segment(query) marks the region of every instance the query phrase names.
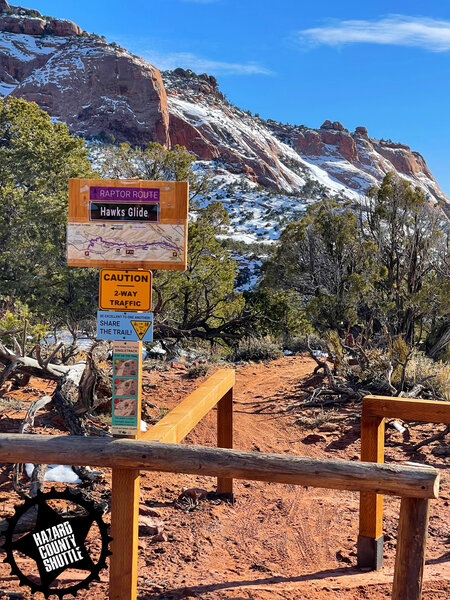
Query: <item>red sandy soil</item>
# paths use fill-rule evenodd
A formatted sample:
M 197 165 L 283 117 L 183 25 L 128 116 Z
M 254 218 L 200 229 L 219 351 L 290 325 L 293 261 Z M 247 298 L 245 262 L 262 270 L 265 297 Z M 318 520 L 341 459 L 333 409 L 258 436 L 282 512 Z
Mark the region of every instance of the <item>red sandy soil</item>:
M 183 487 L 196 487 L 214 491 L 215 482 L 213 478 L 146 472 L 141 479 L 141 512 L 156 511 L 164 523 L 165 541 L 155 542 L 143 529 L 139 543 L 138 596 L 140 600 L 198 599 L 207 600 L 295 600 L 379 600 L 391 597 L 399 500 L 385 497 L 384 535 L 386 540 L 384 567 L 380 572 L 365 572 L 356 568 L 356 541 L 358 533 L 359 493 L 265 483 L 235 481 L 235 505 L 215 500 L 202 500 L 196 509 L 187 513 L 173 505 Z M 300 417 L 311 416 L 318 412 L 311 409 L 285 413 L 283 408 L 301 398 L 306 388 L 314 383 L 310 376 L 315 365 L 309 358 L 294 356 L 263 364 L 238 365 L 235 393 L 235 448 L 246 450 L 323 458 L 359 460 L 360 446 L 359 421 L 360 405 L 347 405 L 330 410 L 327 423 L 312 429 L 294 422 Z M 434 466 L 441 470 L 442 481 L 440 499 L 432 502 L 423 595 L 424 600 L 450 600 L 450 476 L 448 458 L 438 452 L 445 442 L 435 442 L 413 454 L 407 448 L 436 431 L 435 425 L 411 423 L 404 435 L 388 427 L 386 437 L 386 462 L 404 463 L 408 460 Z M 144 374 L 145 398 L 163 408 L 172 408 L 204 379 L 188 379 L 185 371 L 171 369 Z M 10 516 L 20 499 L 12 489 L 10 466 L 0 466 L 0 518 Z M 215 411 L 211 411 L 185 440 L 189 443 L 215 446 L 216 437 Z M 93 583 L 89 591 L 80 591 L 78 597 L 90 600 L 108 598 L 108 573 L 105 569 L 99 583 Z M 24 399 L 24 390 L 11 392 L 6 396 L 22 400 L 24 408 L 44 390 L 47 383 L 33 379 Z M 0 419 L 0 432 L 17 432 L 23 413 L 3 410 Z M 0 561 L 0 590 L 23 591 L 9 574 L 10 568 Z M 104 481 L 96 486 L 94 496 L 98 499 L 108 497 L 110 474 L 106 469 Z M 48 426 L 54 417 L 46 413 L 36 419 L 36 431 L 54 433 Z

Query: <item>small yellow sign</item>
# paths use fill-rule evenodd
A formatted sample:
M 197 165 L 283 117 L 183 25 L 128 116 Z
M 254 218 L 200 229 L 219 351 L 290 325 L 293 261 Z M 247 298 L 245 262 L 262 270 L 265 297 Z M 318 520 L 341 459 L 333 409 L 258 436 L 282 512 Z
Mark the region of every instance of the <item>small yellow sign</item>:
M 102 269 L 100 272 L 99 295 L 99 308 L 103 310 L 134 312 L 147 312 L 151 311 L 152 275 L 151 271 L 135 270 Z
M 140 341 L 141 340 L 142 340 L 145 335 L 150 327 L 152 323 L 151 321 L 133 321 L 132 319 L 131 324 L 135 331 Z

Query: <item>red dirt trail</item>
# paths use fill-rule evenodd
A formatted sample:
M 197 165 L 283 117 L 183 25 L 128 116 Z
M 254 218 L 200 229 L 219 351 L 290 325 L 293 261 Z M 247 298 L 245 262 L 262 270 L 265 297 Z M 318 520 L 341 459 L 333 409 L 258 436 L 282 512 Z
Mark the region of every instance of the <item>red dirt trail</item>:
M 356 568 L 356 541 L 358 533 L 358 493 L 266 483 L 235 481 L 236 504 L 204 499 L 193 512 L 185 513 L 172 504 L 184 487 L 197 487 L 215 491 L 214 478 L 145 472 L 141 479 L 141 512 L 156 511 L 163 521 L 167 541 L 155 542 L 143 531 L 139 541 L 138 600 L 179 600 L 184 599 L 227 600 L 378 600 L 390 598 L 392 584 L 399 499 L 385 498 L 385 565 L 380 572 L 363 572 Z M 283 412 L 283 408 L 301 398 L 315 364 L 308 357 L 292 356 L 265 364 L 238 365 L 235 393 L 235 445 L 238 449 L 322 458 L 360 460 L 359 421 L 360 405 L 349 405 L 332 410 L 324 424 L 311 428 L 295 422 L 299 417 L 312 417 L 313 411 Z M 440 499 L 432 502 L 423 600 L 450 600 L 450 481 L 448 460 L 432 453 L 433 444 L 414 455 L 405 453 L 409 445 L 429 435 L 435 426 L 411 423 L 406 435 L 387 429 L 386 461 L 404 462 L 408 460 L 425 463 L 443 470 Z M 204 379 L 188 379 L 185 371 L 171 370 L 145 373 L 146 399 L 162 408 L 172 408 Z M 0 519 L 12 514 L 19 499 L 11 487 L 9 466 L 0 466 Z M 216 414 L 213 410 L 186 439 L 187 443 L 216 445 Z M 108 573 L 105 569 L 99 583 L 94 583 L 89 591 L 81 591 L 77 596 L 89 600 L 108 598 Z M 3 412 L 0 416 L 0 431 L 16 432 L 24 413 Z M 23 590 L 9 574 L 9 567 L 0 562 L 0 590 Z M 8 395 L 23 399 L 23 392 L 17 391 Z M 105 469 L 106 481 L 101 489 L 106 490 L 110 475 Z M 38 388 L 43 384 L 32 379 L 32 385 Z M 46 424 L 44 417 L 36 425 Z

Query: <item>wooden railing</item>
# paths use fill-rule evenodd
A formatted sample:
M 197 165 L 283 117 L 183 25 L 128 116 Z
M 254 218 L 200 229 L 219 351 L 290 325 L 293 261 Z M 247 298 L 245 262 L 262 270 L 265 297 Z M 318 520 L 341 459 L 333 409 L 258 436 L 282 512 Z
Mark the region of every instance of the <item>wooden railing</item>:
M 361 460 L 384 463 L 385 418 L 397 418 L 409 421 L 422 421 L 434 423 L 450 423 L 450 402 L 378 396 L 367 396 L 363 400 L 361 427 Z M 357 559 L 359 567 L 369 567 L 376 570 L 381 568 L 383 560 L 383 494 L 363 492 L 360 498 L 360 509 L 359 532 L 357 548 Z
M 18 462 L 63 463 L 110 467 L 117 473 L 138 473 L 143 470 L 198 474 L 208 476 L 218 476 L 226 480 L 235 478 L 374 493 L 394 494 L 402 497 L 392 600 L 421 600 L 421 593 L 428 519 L 429 500 L 438 496 L 439 474 L 436 469 L 380 465 L 371 463 L 317 459 L 271 454 L 244 452 L 235 450 L 182 445 L 140 440 L 10 434 L 0 434 L 0 462 Z M 115 539 L 112 554 L 109 599 L 131 600 L 136 598 L 137 582 L 137 570 L 126 555 L 128 547 L 120 547 Z M 135 505 L 124 507 L 125 512 L 112 514 L 112 536 L 116 535 L 138 519 Z M 124 572 L 114 572 L 122 562 L 128 570 Z M 125 577 L 129 587 L 124 591 L 120 577 Z M 128 537 L 134 537 L 129 530 Z
M 110 600 L 135 600 L 137 592 L 138 532 L 140 483 L 139 469 L 121 468 L 118 463 L 112 471 L 111 523 L 112 547 L 113 553 L 110 560 Z M 232 432 L 233 428 L 233 387 L 235 383 L 235 371 L 230 369 L 221 369 L 212 375 L 155 425 L 137 437 L 141 440 L 175 443 L 180 443 L 208 412 L 217 405 L 217 443 L 219 447 L 232 448 L 233 442 Z M 217 492 L 232 497 L 233 489 L 233 481 L 229 478 L 218 478 Z

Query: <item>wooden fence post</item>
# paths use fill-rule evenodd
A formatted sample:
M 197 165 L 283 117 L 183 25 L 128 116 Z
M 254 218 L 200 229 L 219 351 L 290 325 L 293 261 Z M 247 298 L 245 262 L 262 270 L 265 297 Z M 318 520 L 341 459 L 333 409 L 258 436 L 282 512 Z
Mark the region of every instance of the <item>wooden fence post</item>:
M 383 508 L 383 496 L 379 494 L 361 492 L 360 497 L 359 528 L 359 533 L 357 545 L 357 566 L 362 567 L 369 567 L 376 570 L 382 568 L 383 556 L 383 530 L 382 526 Z M 367 417 L 363 414 L 361 421 L 361 461 L 384 463 L 384 448 L 385 418 L 374 416 Z
M 429 500 L 418 498 L 402 498 L 401 503 L 395 566 L 392 600 L 421 600 L 422 596 L 423 571 L 425 562 L 425 554 L 428 524 L 429 508 Z
M 217 405 L 217 446 L 223 448 L 233 448 L 233 388 L 231 388 L 222 398 Z M 229 478 L 217 477 L 217 493 L 227 495 L 233 500 L 233 479 Z
M 109 600 L 136 600 L 137 596 L 138 533 L 139 503 L 139 485 L 140 479 L 139 470 L 131 469 L 118 469 L 112 468 L 111 530 L 112 542 L 112 554 L 110 558 L 110 575 Z

